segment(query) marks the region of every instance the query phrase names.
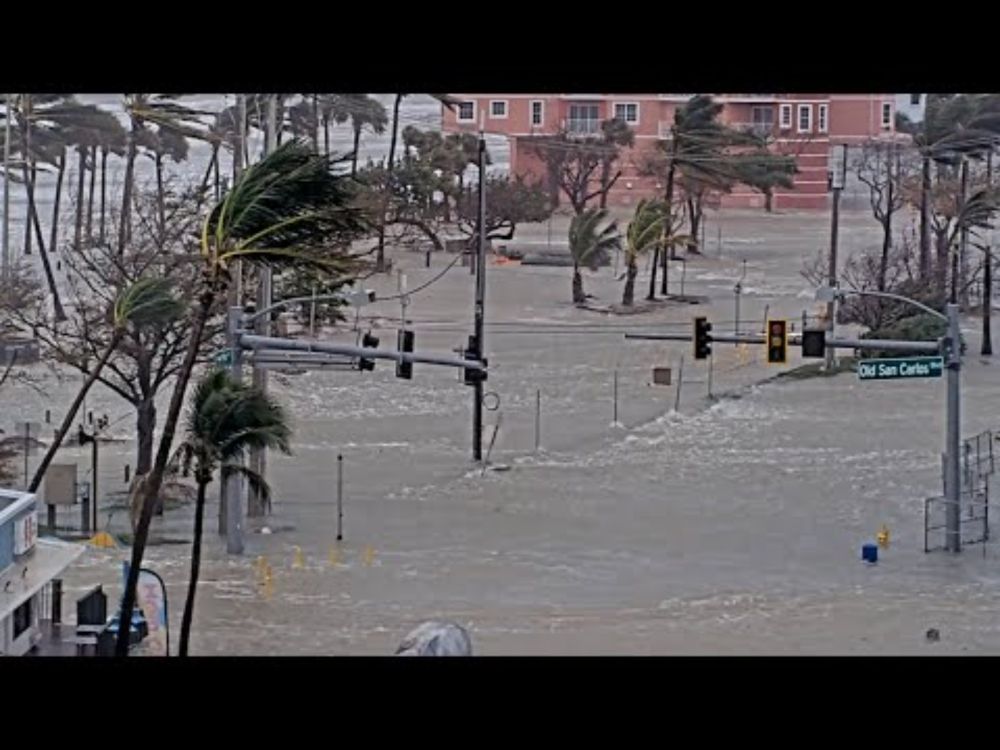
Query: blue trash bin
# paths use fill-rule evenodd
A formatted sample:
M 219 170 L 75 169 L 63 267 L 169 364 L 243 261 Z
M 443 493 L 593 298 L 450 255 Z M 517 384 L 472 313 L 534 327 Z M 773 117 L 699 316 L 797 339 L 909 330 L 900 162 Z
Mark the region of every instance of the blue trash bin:
M 876 564 L 878 560 L 878 546 L 874 543 L 865 543 L 862 547 L 862 560 L 867 563 Z

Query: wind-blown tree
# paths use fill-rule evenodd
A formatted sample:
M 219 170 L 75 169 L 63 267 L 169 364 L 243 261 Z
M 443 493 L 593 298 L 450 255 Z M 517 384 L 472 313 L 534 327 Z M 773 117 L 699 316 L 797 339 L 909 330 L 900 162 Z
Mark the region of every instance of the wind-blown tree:
M 206 138 L 206 129 L 200 118 L 209 113 L 193 109 L 178 102 L 173 94 L 125 94 L 124 99 L 124 109 L 129 118 L 130 127 L 127 133 L 124 176 L 117 251 L 120 255 L 124 253 L 124 249 L 130 238 L 131 219 L 134 185 L 134 168 L 139 149 L 151 126 L 155 126 L 157 133 L 164 137 L 169 133 L 176 136 L 202 139 Z
M 904 165 L 898 144 L 889 144 L 873 141 L 862 144 L 851 166 L 859 181 L 868 188 L 870 204 L 873 216 L 882 228 L 883 234 L 879 270 L 876 287 L 880 291 L 886 291 L 886 279 L 893 236 L 892 225 L 893 216 L 904 206 L 904 193 L 902 189 L 902 183 L 905 178 Z
M 96 243 L 79 251 L 70 247 L 62 253 L 72 311 L 63 323 L 52 319 L 41 296 L 6 307 L 6 313 L 26 330 L 32 330 L 41 344 L 46 360 L 72 367 L 88 378 L 114 334 L 114 326 L 107 313 L 119 295 L 142 277 L 169 279 L 178 297 L 188 300 L 197 293 L 201 282 L 198 258 L 187 250 L 205 215 L 200 192 L 175 193 L 168 188 L 166 196 L 166 232 L 159 230 L 157 197 L 154 192 L 140 190 L 134 205 L 132 238 L 123 256 L 117 255 L 113 221 L 111 241 L 105 244 Z M 97 377 L 101 384 L 135 408 L 137 451 L 134 468 L 137 476 L 148 472 L 152 465 L 157 412 L 155 406 L 157 394 L 171 381 L 184 359 L 191 321 L 183 314 L 166 324 L 127 329 L 124 338 Z M 220 303 L 204 333 L 197 361 L 202 362 L 221 344 Z
M 350 120 L 353 137 L 353 143 L 351 165 L 351 175 L 356 176 L 360 142 L 362 133 L 366 128 L 379 136 L 384 133 L 388 124 L 388 118 L 385 108 L 380 102 L 366 94 L 340 95 L 343 108 Z M 329 154 L 328 144 L 326 150 Z
M 624 250 L 626 270 L 622 301 L 623 306 L 632 306 L 634 302 L 634 293 L 635 281 L 638 274 L 638 260 L 661 246 L 665 240 L 680 244 L 687 241 L 687 236 L 680 234 L 676 231 L 683 219 L 679 211 L 675 211 L 673 216 L 668 215 L 665 204 L 662 200 L 645 199 L 640 201 L 627 228 L 624 240 Z M 668 221 L 673 224 L 673 228 L 666 227 Z
M 268 265 L 278 269 L 289 266 L 313 267 L 344 277 L 356 272 L 360 262 L 343 249 L 367 228 L 363 212 L 353 204 L 353 180 L 332 170 L 329 158 L 314 153 L 310 147 L 298 140 L 290 140 L 242 172 L 238 180 L 205 220 L 201 235 L 202 284 L 191 312 L 191 330 L 187 351 L 175 381 L 153 467 L 137 490 L 141 498 L 140 513 L 134 536 L 130 569 L 124 592 L 122 612 L 131 612 L 135 601 L 135 588 L 157 499 L 162 484 L 186 390 L 196 362 L 202 334 L 218 299 L 225 295 L 229 278 L 228 269 L 235 260 L 253 266 Z M 128 651 L 128 633 L 123 627 L 116 646 L 116 655 L 125 656 Z
M 580 267 L 585 266 L 594 270 L 607 261 L 611 252 L 621 247 L 621 237 L 616 221 L 610 220 L 607 209 L 587 209 L 583 213 L 575 215 L 571 221 L 568 234 L 569 249 L 573 260 L 572 298 L 575 305 L 585 304 L 586 299 Z
M 632 146 L 634 142 L 634 132 L 624 123 L 617 120 L 606 120 L 601 123 L 600 134 L 586 135 L 563 132 L 550 136 L 540 136 L 525 140 L 524 145 L 527 150 L 536 154 L 544 164 L 552 191 L 552 202 L 557 208 L 560 191 L 565 194 L 576 215 L 582 214 L 594 198 L 600 198 L 601 208 L 605 207 L 608 194 L 623 173 L 619 167 L 612 176 L 613 165 L 619 162 L 623 150 Z
M 546 191 L 541 185 L 529 183 L 519 177 L 512 179 L 506 175 L 502 176 L 490 175 L 485 182 L 485 232 L 487 240 L 512 240 L 519 224 L 544 222 L 552 215 L 552 208 Z M 456 196 L 455 217 L 457 229 L 471 240 L 478 232 L 479 191 L 469 186 Z
M 794 176 L 798 171 L 795 157 L 788 154 L 774 153 L 765 148 L 755 150 L 734 156 L 735 175 L 738 182 L 758 191 L 764 196 L 766 212 L 773 213 L 773 198 L 775 188 L 793 189 L 794 185 Z
M 137 135 L 137 141 L 154 163 L 157 203 L 157 216 L 161 233 L 165 231 L 166 223 L 166 198 L 164 182 L 164 158 L 169 157 L 174 163 L 179 164 L 187 159 L 189 150 L 187 139 L 183 135 L 172 129 L 164 127 L 158 127 L 155 131 L 148 129 L 140 131 Z
M 280 450 L 289 455 L 291 431 L 286 413 L 276 401 L 258 388 L 235 381 L 224 370 L 214 369 L 205 375 L 194 391 L 187 420 L 184 440 L 179 448 L 183 475 L 188 476 L 193 471 L 197 489 L 189 584 L 181 624 L 179 655 L 187 657 L 200 568 L 205 501 L 208 487 L 217 469 L 221 483 L 234 475 L 242 476 L 254 492 L 266 501 L 270 489 L 263 477 L 244 465 L 243 459 L 250 450 Z
M 168 325 L 182 313 L 183 307 L 172 293 L 169 280 L 160 278 L 143 278 L 130 285 L 116 300 L 111 312 L 113 332 L 110 340 L 71 404 L 49 447 L 28 487 L 28 492 L 34 492 L 38 489 L 47 469 L 71 427 L 84 400 L 108 361 L 125 337 L 130 328 L 134 332 L 140 331 L 143 327 Z

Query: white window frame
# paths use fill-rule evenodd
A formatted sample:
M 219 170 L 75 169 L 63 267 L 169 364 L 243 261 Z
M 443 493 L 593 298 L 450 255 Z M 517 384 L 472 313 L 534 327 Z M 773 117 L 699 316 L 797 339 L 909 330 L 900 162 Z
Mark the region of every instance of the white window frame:
M 545 120 L 545 100 L 530 100 L 529 109 L 529 127 L 543 127 Z M 539 122 L 534 122 L 534 108 L 536 104 L 539 105 Z
M 792 117 L 793 113 L 791 104 L 780 104 L 779 109 L 779 128 L 782 130 L 790 130 L 793 126 L 793 122 Z
M 910 94 L 910 106 L 920 106 L 921 102 L 922 94 Z
M 458 103 L 456 114 L 456 121 L 459 123 L 476 123 L 476 115 L 477 105 L 475 100 L 463 100 Z M 469 103 L 472 107 L 472 117 L 468 118 L 462 118 L 462 106 Z
M 808 133 L 812 131 L 812 121 L 813 109 L 811 104 L 798 104 L 796 112 L 796 131 L 799 133 Z M 806 127 L 802 128 L 802 115 L 804 111 L 807 115 L 806 122 Z
M 891 102 L 883 102 L 881 110 L 881 128 L 884 130 L 890 130 L 892 126 L 893 108 Z
M 622 118 L 622 122 L 631 126 L 638 125 L 640 121 L 640 106 L 639 102 L 633 101 L 615 101 L 613 104 L 612 116 L 617 120 L 617 110 L 619 106 L 627 108 L 627 106 L 631 105 L 635 107 L 635 118 L 632 122 L 625 117 Z
M 827 104 L 819 104 L 817 107 L 817 131 L 821 133 L 827 133 L 829 128 L 828 116 L 829 112 Z
M 508 119 L 509 113 L 509 100 L 490 100 L 488 112 L 490 119 Z M 503 114 L 494 114 L 494 104 L 503 104 Z

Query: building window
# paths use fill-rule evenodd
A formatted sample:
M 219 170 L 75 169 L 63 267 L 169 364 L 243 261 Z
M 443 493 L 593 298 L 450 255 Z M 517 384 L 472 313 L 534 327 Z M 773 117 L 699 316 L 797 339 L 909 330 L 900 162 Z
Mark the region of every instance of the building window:
M 600 132 L 599 106 L 596 104 L 571 104 L 569 108 L 569 115 L 567 123 L 567 130 L 570 134 L 579 135 L 592 135 Z
M 824 104 L 819 104 L 817 110 L 817 130 L 822 133 L 826 133 L 828 129 L 827 119 L 828 117 L 828 105 Z
M 544 117 L 544 102 L 540 100 L 533 100 L 531 103 L 531 126 L 542 126 Z
M 475 102 L 471 101 L 463 101 L 458 104 L 457 122 L 475 122 Z
M 503 119 L 507 118 L 508 104 L 507 100 L 492 100 L 490 103 L 490 116 L 494 119 Z
M 885 131 L 891 128 L 892 120 L 892 107 L 891 103 L 882 103 L 882 127 Z
M 20 635 L 30 628 L 32 619 L 31 605 L 32 601 L 30 598 L 14 610 L 13 617 L 13 639 L 17 639 Z
M 921 101 L 921 94 L 910 94 L 910 104 L 913 106 L 919 106 Z
M 798 105 L 798 133 L 806 133 L 811 131 L 812 105 Z
M 631 102 L 629 103 L 615 103 L 614 108 L 614 118 L 627 124 L 632 125 L 637 124 L 639 120 L 639 104 Z
M 792 106 L 789 104 L 782 104 L 780 107 L 780 127 L 783 129 L 790 129 L 792 125 Z

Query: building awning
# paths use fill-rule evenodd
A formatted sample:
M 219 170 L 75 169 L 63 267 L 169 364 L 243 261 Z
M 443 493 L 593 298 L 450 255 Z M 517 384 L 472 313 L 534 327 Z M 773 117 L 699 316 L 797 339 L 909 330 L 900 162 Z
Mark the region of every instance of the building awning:
M 7 567 L 0 576 L 0 623 L 12 614 L 14 610 L 39 591 L 49 582 L 83 554 L 86 546 L 61 541 L 53 538 L 39 538 L 30 553 Z

